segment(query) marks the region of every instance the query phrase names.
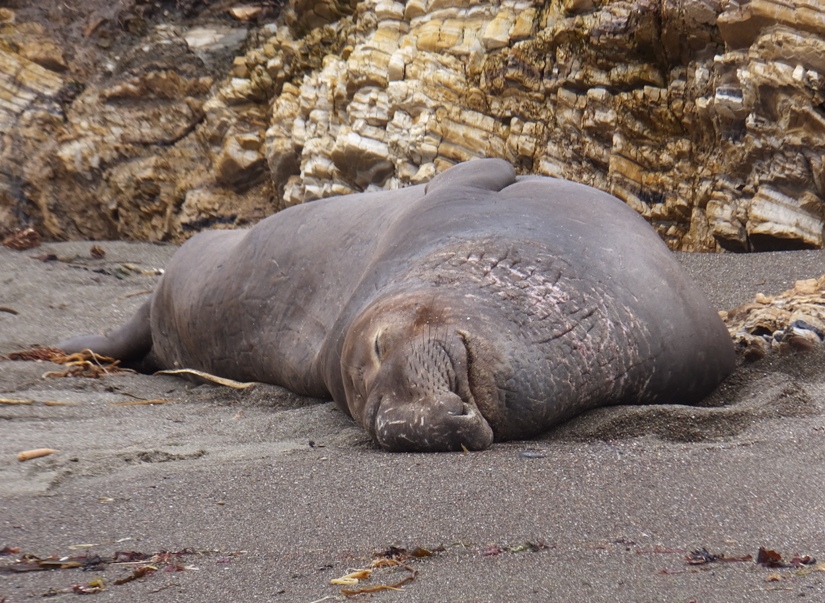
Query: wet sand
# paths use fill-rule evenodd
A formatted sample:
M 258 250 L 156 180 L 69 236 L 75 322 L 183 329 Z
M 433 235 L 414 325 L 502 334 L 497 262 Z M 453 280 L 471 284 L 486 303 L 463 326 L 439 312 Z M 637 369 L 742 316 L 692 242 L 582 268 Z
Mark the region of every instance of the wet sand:
M 373 601 L 825 601 L 825 565 L 769 569 L 749 560 L 688 564 L 685 557 L 698 548 L 739 560 L 765 547 L 787 559 L 806 554 L 825 561 L 825 351 L 770 358 L 740 368 L 702 407 L 656 406 L 601 409 L 583 415 L 536 440 L 498 444 L 486 452 L 466 454 L 389 454 L 375 448 L 361 429 L 328 402 L 302 398 L 275 387 L 258 385 L 246 390 L 194 384 L 175 377 L 125 374 L 98 379 L 42 377 L 60 366 L 37 362 L 0 362 L 0 398 L 31 402 L 0 405 L 0 545 L 20 551 L 0 558 L 0 602 L 30 601 L 102 578 L 105 588 L 94 601 L 283 601 L 307 603 L 344 597 L 330 580 L 370 564 L 374 554 L 395 547 L 431 549 L 434 555 L 407 559 L 406 566 L 376 570 L 372 580 L 348 588 L 395 583 L 418 572 L 400 591 L 382 591 L 359 597 Z M 142 272 L 163 267 L 175 248 L 148 244 L 100 243 L 107 256 L 92 260 L 89 243 L 61 243 L 22 252 L 0 250 L 0 354 L 57 341 L 73 334 L 104 330 L 127 319 L 159 278 Z M 679 255 L 680 259 L 721 310 L 749 301 L 756 292 L 779 293 L 799 279 L 825 274 L 824 252 L 788 252 L 756 255 Z M 111 557 L 118 551 L 185 553 L 155 559 L 156 572 L 118 585 L 137 565 L 102 563 L 91 568 L 12 573 L 8 566 L 21 555 Z M 19 451 L 44 447 L 60 451 L 25 463 L 16 460 Z M 67 261 L 43 262 L 32 258 L 50 252 Z

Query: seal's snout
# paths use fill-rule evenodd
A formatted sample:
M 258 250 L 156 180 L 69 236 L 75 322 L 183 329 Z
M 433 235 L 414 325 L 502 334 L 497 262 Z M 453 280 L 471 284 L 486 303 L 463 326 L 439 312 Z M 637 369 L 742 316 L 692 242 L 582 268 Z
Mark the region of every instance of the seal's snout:
M 436 335 L 428 330 L 397 347 L 382 359 L 379 375 L 373 383 L 364 415 L 365 425 L 384 449 L 399 451 L 433 451 L 482 450 L 492 445 L 494 435 L 491 426 L 479 410 L 469 385 L 468 372 L 468 353 L 464 341 L 457 333 L 441 332 Z
M 383 448 L 393 451 L 413 451 L 428 452 L 470 450 L 482 450 L 487 448 L 493 443 L 493 432 L 489 424 L 474 405 L 466 403 L 457 394 L 450 392 L 444 392 L 435 399 L 410 401 L 399 403 L 391 398 L 384 397 L 375 414 L 372 429 L 375 439 Z
M 444 309 L 434 308 L 420 299 L 406 297 L 400 301 L 394 298 L 377 303 L 359 317 L 345 339 L 341 359 L 347 408 L 352 416 L 367 429 L 379 445 L 390 451 L 441 451 L 478 450 L 488 448 L 494 440 L 493 427 L 481 410 L 491 408 L 490 391 L 476 369 L 473 375 L 475 379 L 471 384 L 470 373 L 479 358 L 464 332 L 457 330 Z M 477 396 L 471 386 L 482 383 Z

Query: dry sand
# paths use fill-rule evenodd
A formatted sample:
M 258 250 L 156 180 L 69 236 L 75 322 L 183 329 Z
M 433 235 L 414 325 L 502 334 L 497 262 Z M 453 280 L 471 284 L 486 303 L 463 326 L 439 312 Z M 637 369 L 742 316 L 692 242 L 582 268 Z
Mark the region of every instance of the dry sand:
M 702 408 L 665 406 L 600 409 L 580 417 L 537 440 L 499 444 L 486 452 L 467 454 L 389 454 L 373 448 L 365 434 L 330 403 L 300 398 L 275 387 L 257 385 L 245 391 L 192 383 L 169 376 L 120 375 L 97 379 L 41 377 L 56 364 L 0 361 L 0 398 L 33 401 L 29 404 L 0 404 L 0 545 L 20 550 L 0 559 L 0 602 L 29 601 L 102 578 L 105 588 L 94 601 L 285 601 L 303 603 L 344 597 L 329 580 L 370 564 L 374 553 L 391 547 L 444 547 L 443 551 L 407 562 L 418 575 L 400 591 L 383 591 L 360 597 L 378 601 L 825 601 L 825 566 L 770 569 L 749 560 L 689 565 L 684 557 L 696 549 L 741 558 L 767 546 L 789 560 L 796 554 L 825 558 L 825 352 L 768 359 L 740 368 Z M 146 244 L 102 243 L 106 258 L 91 260 L 88 243 L 63 243 L 18 253 L 0 247 L 0 305 L 18 312 L 0 311 L 0 354 L 84 332 L 103 330 L 129 317 L 158 279 L 123 267 L 127 264 L 143 269 L 162 268 L 175 248 Z M 825 253 L 789 252 L 763 255 L 679 256 L 720 309 L 749 301 L 756 292 L 778 293 L 798 279 L 825 274 Z M 137 566 L 125 564 L 21 573 L 7 570 L 20 555 L 110 557 L 117 551 L 185 551 L 189 554 L 159 560 L 156 573 L 119 585 Z M 381 569 L 364 585 L 393 583 L 410 574 L 408 569 Z M 16 459 L 19 451 L 45 446 L 60 452 L 25 463 Z M 73 261 L 42 262 L 31 258 L 46 252 Z M 140 399 L 164 399 L 161 405 L 136 404 Z M 197 568 L 170 572 L 176 565 Z

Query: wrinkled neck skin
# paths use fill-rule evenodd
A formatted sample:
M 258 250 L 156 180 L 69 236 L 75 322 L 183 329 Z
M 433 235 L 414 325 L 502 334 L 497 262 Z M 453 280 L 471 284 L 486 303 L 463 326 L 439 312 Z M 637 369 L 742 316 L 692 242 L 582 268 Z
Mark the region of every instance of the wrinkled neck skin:
M 340 355 L 340 376 L 346 401 L 335 398 L 385 449 L 422 451 L 475 450 L 487 448 L 494 439 L 499 441 L 531 437 L 589 408 L 632 398 L 641 403 L 652 401 L 647 393 L 656 353 L 645 325 L 598 283 L 587 286 L 554 263 L 555 270 L 522 264 L 501 254 L 494 257 L 447 253 L 437 258 L 439 269 L 423 268 L 430 278 L 411 288 L 410 282 L 366 304 L 347 330 Z

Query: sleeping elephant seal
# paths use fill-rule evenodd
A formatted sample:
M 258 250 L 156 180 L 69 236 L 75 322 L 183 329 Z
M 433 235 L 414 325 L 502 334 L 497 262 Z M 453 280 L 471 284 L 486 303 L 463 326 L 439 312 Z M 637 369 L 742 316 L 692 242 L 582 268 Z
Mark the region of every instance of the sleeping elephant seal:
M 544 177 L 517 177 L 509 163 L 489 158 L 454 166 L 426 184 L 404 189 L 321 200 L 289 208 L 247 230 L 203 232 L 192 238 L 174 255 L 154 295 L 130 322 L 106 336 L 77 337 L 59 345 L 68 353 L 86 348 L 127 361 L 149 355 L 162 367 L 198 369 L 229 378 L 278 384 L 304 396 L 331 397 L 386 449 L 428 451 L 484 449 L 495 440 L 527 438 L 590 408 L 611 404 L 696 403 L 734 369 L 734 346 L 719 316 L 652 229 L 640 216 L 616 198 L 586 186 Z

